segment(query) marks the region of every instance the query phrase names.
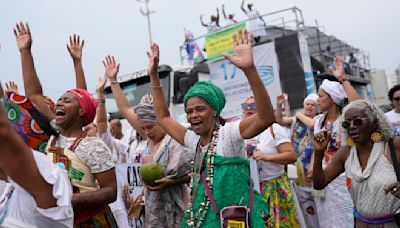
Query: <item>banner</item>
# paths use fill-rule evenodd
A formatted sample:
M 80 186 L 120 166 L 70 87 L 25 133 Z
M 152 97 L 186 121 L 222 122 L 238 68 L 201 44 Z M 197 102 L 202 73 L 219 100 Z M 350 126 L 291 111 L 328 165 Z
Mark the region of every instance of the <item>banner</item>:
M 226 59 L 213 62 L 209 62 L 210 74 L 210 78 L 212 82 L 222 89 L 226 97 L 226 104 L 221 114 L 222 118 L 229 118 L 241 116 L 242 112 L 241 105 L 252 93 L 247 79 L 243 72 Z M 256 67 L 257 70 L 269 94 L 273 106 L 276 107 L 276 97 L 282 93 L 279 75 L 278 65 L 274 42 L 272 42 L 253 47 L 253 55 Z
M 308 48 L 308 44 L 304 34 L 301 32 L 299 32 L 298 35 L 300 53 L 301 59 L 302 61 L 304 74 L 306 87 L 307 91 L 307 94 L 316 93 L 316 89 L 314 77 L 312 70 L 310 57 Z
M 133 200 L 140 195 L 144 187 L 144 185 L 139 175 L 139 172 L 141 165 L 140 163 L 125 163 L 121 164 L 115 164 L 115 168 L 117 180 L 117 201 L 122 201 L 125 206 L 126 212 L 128 212 L 130 205 L 128 201 L 128 194 L 130 195 L 130 199 Z M 144 228 L 144 215 L 143 212 L 139 220 L 137 220 L 127 214 L 129 227 L 134 228 Z
M 246 24 L 245 22 L 241 22 L 234 25 L 225 29 L 219 30 L 215 32 L 211 33 L 209 33 L 206 37 L 206 49 L 208 61 L 213 61 L 218 59 L 222 57 L 222 53 L 226 52 L 231 53 L 233 53 L 233 42 L 232 37 L 233 33 L 234 33 L 241 29 L 246 29 Z

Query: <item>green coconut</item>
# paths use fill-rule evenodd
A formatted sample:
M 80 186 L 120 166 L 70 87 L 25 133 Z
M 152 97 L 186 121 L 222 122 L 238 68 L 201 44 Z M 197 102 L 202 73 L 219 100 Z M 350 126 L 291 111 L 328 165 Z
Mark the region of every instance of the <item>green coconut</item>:
M 141 166 L 139 172 L 140 176 L 145 184 L 153 187 L 157 185 L 157 183 L 155 183 L 155 181 L 164 177 L 164 170 L 161 164 L 159 163 L 148 163 Z

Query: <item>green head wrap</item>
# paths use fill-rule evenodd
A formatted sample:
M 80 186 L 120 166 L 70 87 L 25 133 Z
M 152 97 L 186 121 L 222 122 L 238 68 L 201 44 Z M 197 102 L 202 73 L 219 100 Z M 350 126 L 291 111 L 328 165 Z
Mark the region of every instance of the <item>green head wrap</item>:
M 216 110 L 217 114 L 218 117 L 225 105 L 226 100 L 223 91 L 218 87 L 210 81 L 199 81 L 193 85 L 185 95 L 184 98 L 184 105 L 186 110 L 186 106 L 187 100 L 191 97 L 196 97 L 194 96 L 200 97 L 204 99 L 209 103 L 212 108 Z

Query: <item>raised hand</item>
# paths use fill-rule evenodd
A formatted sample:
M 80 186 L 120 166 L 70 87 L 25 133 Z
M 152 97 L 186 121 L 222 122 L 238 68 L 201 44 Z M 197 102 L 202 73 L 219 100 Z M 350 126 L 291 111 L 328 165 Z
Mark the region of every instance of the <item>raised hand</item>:
M 16 85 L 14 81 L 11 81 L 5 84 L 6 86 L 6 92 L 9 92 L 19 94 L 18 89 L 17 83 Z
M 81 43 L 80 36 L 75 34 L 73 36 L 69 36 L 70 43 L 68 44 L 67 45 L 67 49 L 74 60 L 81 60 L 82 58 L 82 52 L 84 44 L 84 40 L 83 39 Z
M 17 23 L 15 28 L 12 30 L 14 30 L 14 34 L 16 38 L 17 44 L 18 47 L 21 52 L 26 50 L 30 50 L 31 48 L 32 43 L 32 39 L 29 26 L 28 23 L 23 24 L 25 23 L 20 22 L 19 24 Z
M 248 35 L 247 30 L 239 30 L 238 33 L 234 33 L 233 36 L 233 43 L 234 51 L 233 55 L 229 55 L 228 53 L 223 53 L 223 56 L 230 61 L 236 66 L 242 70 L 245 71 L 250 70 L 254 70 L 255 68 L 253 57 L 252 49 L 253 43 L 254 38 L 252 33 L 250 33 L 250 38 L 248 38 Z
M 320 132 L 314 136 L 314 149 L 315 153 L 319 153 L 320 155 L 324 154 L 325 151 L 327 147 L 331 137 L 331 133 L 325 130 Z
M 147 52 L 148 58 L 149 59 L 148 68 L 147 70 L 149 75 L 156 75 L 157 73 L 159 61 L 159 53 L 160 55 L 159 47 L 157 43 L 153 43 L 151 47 L 151 50 Z
M 335 59 L 335 69 L 332 67 L 329 68 L 329 69 L 334 77 L 338 80 L 340 81 L 344 79 L 345 77 L 344 65 L 344 61 L 342 57 L 341 56 L 337 56 Z
M 117 79 L 117 75 L 119 71 L 119 68 L 120 64 L 116 64 L 116 62 L 114 56 L 112 56 L 108 55 L 103 62 L 104 68 L 105 66 L 105 77 L 111 81 L 116 81 Z
M 286 95 L 282 94 L 277 96 L 277 101 L 276 99 L 277 104 L 278 104 L 282 105 L 285 101 L 285 96 Z
M 104 93 L 104 88 L 107 81 L 107 77 L 105 75 L 104 77 L 100 77 L 99 80 L 99 81 L 96 87 L 96 92 L 99 96 L 100 94 L 103 95 Z

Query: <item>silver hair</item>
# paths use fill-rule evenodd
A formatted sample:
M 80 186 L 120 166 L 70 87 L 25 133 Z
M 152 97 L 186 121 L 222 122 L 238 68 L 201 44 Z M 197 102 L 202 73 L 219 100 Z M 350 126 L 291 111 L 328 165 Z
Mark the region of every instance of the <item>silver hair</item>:
M 375 122 L 377 125 L 376 131 L 381 133 L 383 137 L 383 139 L 382 140 L 386 142 L 390 140 L 392 130 L 390 125 L 385 116 L 385 115 L 379 107 L 374 104 L 364 100 L 355 100 L 357 101 L 353 101 L 346 106 L 344 108 L 342 114 L 342 122 L 344 119 L 344 117 L 347 111 L 354 108 L 358 109 L 363 110 L 367 117 L 370 122 Z M 343 131 L 346 135 L 347 137 L 347 130 L 346 132 L 344 128 Z

